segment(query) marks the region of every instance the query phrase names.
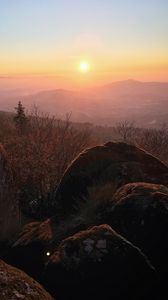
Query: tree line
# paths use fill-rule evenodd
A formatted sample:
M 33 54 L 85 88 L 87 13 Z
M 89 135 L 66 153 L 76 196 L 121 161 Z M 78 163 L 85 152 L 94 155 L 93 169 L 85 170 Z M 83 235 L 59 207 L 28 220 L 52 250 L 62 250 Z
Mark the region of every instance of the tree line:
M 34 106 L 29 113 L 25 113 L 25 108 L 19 100 L 14 115 L 4 116 L 0 116 L 0 142 L 6 150 L 9 162 L 12 170 L 14 181 L 15 197 L 17 200 L 22 211 L 29 216 L 42 219 L 52 215 L 55 203 L 55 191 L 63 174 L 71 161 L 82 151 L 86 148 L 92 145 L 91 131 L 87 128 L 78 129 L 73 127 L 70 118 L 70 114 L 66 115 L 64 120 L 57 119 L 57 118 L 46 113 L 41 112 L 38 108 Z
M 168 127 L 165 123 L 158 128 L 151 129 L 139 128 L 135 123 L 128 121 L 123 121 L 118 123 L 113 127 L 87 126 L 75 126 L 71 121 L 71 115 L 67 114 L 64 120 L 57 119 L 57 118 L 41 111 L 35 106 L 26 114 L 25 109 L 20 100 L 15 108 L 15 114 L 7 115 L 4 114 L 0 115 L 0 144 L 2 144 L 6 151 L 13 176 L 14 195 L 19 205 L 21 211 L 28 216 L 38 219 L 44 219 L 52 214 L 55 207 L 55 191 L 66 169 L 71 162 L 80 152 L 89 147 L 111 140 L 121 141 L 133 144 L 144 149 L 168 164 Z

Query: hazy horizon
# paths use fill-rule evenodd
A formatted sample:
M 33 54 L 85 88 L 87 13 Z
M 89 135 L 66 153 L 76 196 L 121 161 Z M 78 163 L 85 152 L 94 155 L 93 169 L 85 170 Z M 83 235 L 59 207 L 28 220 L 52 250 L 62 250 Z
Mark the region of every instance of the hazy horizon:
M 1 40 L 0 59 L 0 78 L 4 85 L 9 86 L 2 77 L 7 77 L 11 84 L 15 89 L 15 82 L 20 79 L 20 85 L 27 85 L 33 88 L 37 86 L 45 89 L 49 89 L 55 85 L 58 88 L 68 88 L 77 89 L 96 86 L 106 84 L 110 82 L 131 78 L 142 81 L 168 81 L 168 41 L 165 37 L 168 29 L 168 21 L 167 17 L 168 3 L 166 0 L 144 0 L 140 1 L 126 0 L 107 0 L 103 1 L 95 0 L 81 2 L 74 0 L 70 1 L 64 0 L 60 1 L 32 0 L 26 1 L 16 0 L 12 2 L 10 0 L 0 1 L 0 36 Z M 83 61 L 89 63 L 89 72 L 83 73 L 80 69 L 80 65 Z
M 77 86 L 68 80 L 66 83 L 61 80 L 61 78 L 57 78 L 56 76 L 46 76 L 38 75 L 30 76 L 20 75 L 18 76 L 0 76 L 0 91 L 10 91 L 21 90 L 31 94 L 31 92 L 34 93 L 41 91 L 60 90 L 58 89 L 73 91 L 86 91 L 89 89 L 94 89 L 112 84 L 114 83 L 132 81 L 132 82 L 149 83 L 168 83 L 168 80 L 162 81 L 150 80 L 139 80 L 135 78 L 122 78 L 114 80 L 102 81 L 98 82 L 94 84 L 88 84 Z

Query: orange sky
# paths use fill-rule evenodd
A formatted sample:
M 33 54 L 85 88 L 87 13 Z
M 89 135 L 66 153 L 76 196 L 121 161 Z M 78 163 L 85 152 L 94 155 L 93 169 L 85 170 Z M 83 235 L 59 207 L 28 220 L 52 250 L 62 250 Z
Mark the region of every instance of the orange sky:
M 1 42 L 0 53 L 0 77 L 6 76 L 6 80 L 1 78 L 0 85 L 15 87 L 20 79 L 20 84 L 29 87 L 37 87 L 41 89 L 58 88 L 67 88 L 76 89 L 89 86 L 94 86 L 107 83 L 118 80 L 132 79 L 144 81 L 168 81 L 168 20 L 167 16 L 168 6 L 168 1 L 162 0 L 120 0 L 116 1 L 112 0 L 103 0 L 105 1 L 91 0 L 80 1 L 72 0 L 61 0 L 59 4 L 55 1 L 42 0 L 14 1 L 7 0 L 2 3 L 0 13 L 0 38 Z M 90 65 L 90 72 L 86 73 L 81 73 L 79 69 L 79 65 L 81 61 L 87 61 Z

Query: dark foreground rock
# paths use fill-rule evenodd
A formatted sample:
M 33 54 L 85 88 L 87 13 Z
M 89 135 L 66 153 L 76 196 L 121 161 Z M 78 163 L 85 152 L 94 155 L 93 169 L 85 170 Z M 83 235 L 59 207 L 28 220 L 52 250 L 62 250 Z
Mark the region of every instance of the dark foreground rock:
M 54 299 L 43 289 L 43 287 L 30 277 L 23 272 L 13 267 L 8 265 L 1 260 L 0 261 L 0 300 L 21 300 L 19 299 L 28 300 L 50 300 Z
M 168 169 L 161 161 L 144 151 L 135 146 L 122 143 L 110 142 L 102 146 L 97 146 L 89 149 L 80 154 L 72 163 L 66 171 L 61 181 L 56 193 L 56 199 L 60 212 L 64 216 L 75 210 L 76 205 L 83 197 L 87 197 L 89 187 L 102 185 L 110 182 L 116 189 L 125 184 L 131 182 L 142 182 L 157 183 L 167 185 L 168 183 Z
M 162 185 L 143 183 L 132 183 L 124 186 L 117 191 L 114 196 L 111 196 L 111 200 L 97 203 L 90 215 L 90 207 L 85 210 L 88 214 L 85 219 L 85 215 L 81 216 L 77 212 L 77 215 L 58 224 L 55 217 L 49 219 L 43 222 L 32 223 L 26 226 L 13 246 L 8 255 L 4 256 L 4 260 L 22 269 L 39 280 L 49 256 L 54 252 L 56 248 L 62 240 L 82 230 L 84 230 L 95 225 L 108 224 L 126 238 L 141 249 L 147 255 L 154 265 L 162 274 L 167 273 L 168 265 L 167 253 L 168 251 L 168 238 L 165 233 L 168 229 L 168 188 Z
M 109 216 L 109 222 L 115 230 L 132 242 L 137 246 L 141 248 L 143 252 L 147 255 L 157 269 L 162 273 L 166 273 L 168 276 L 168 237 L 167 233 L 168 229 L 168 188 L 160 185 L 141 183 L 131 183 L 133 184 L 128 184 L 120 188 L 113 197 L 113 201 L 115 204 L 112 209 L 112 213 Z
M 105 225 L 96 226 L 88 230 L 79 232 L 75 235 L 64 240 L 60 245 L 57 250 L 50 258 L 45 271 L 44 285 L 54 294 L 63 299 L 115 299 L 156 299 L 156 288 L 157 284 L 155 271 L 147 259 L 140 250 L 112 230 L 110 226 Z

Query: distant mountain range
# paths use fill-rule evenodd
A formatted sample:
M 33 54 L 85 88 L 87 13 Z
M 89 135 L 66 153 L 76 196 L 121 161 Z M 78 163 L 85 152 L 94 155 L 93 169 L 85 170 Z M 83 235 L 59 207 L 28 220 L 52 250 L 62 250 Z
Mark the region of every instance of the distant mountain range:
M 152 82 L 141 82 L 133 80 L 127 80 L 125 81 L 119 81 L 100 87 L 92 89 L 80 91 L 59 90 L 59 89 L 48 91 L 43 91 L 33 94 L 29 94 L 23 90 L 7 91 L 0 91 L 0 110 L 7 110 L 11 111 L 20 99 L 24 106 L 29 109 L 34 103 L 42 110 L 62 118 L 66 113 L 71 112 L 73 121 L 82 122 L 89 122 L 102 125 L 112 125 L 117 122 L 123 120 L 131 120 L 135 121 L 142 126 L 156 126 L 163 122 L 168 122 L 168 83 Z

